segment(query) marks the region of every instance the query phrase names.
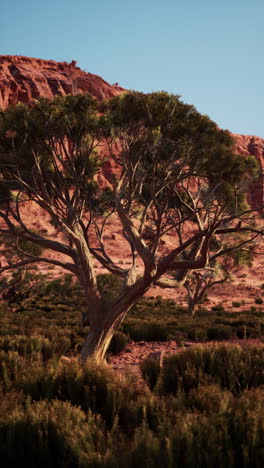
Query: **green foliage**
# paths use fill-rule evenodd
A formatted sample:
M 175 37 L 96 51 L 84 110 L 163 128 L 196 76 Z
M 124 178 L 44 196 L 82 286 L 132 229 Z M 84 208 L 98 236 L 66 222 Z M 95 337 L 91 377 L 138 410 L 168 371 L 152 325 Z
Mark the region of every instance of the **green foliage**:
M 230 253 L 230 255 L 233 259 L 235 263 L 235 265 L 240 266 L 251 266 L 254 255 L 254 254 L 253 250 L 249 249 L 245 249 L 239 248 L 241 249 L 237 249 Z
M 209 340 L 228 340 L 232 338 L 233 334 L 233 332 L 232 327 L 228 326 L 219 326 L 215 327 L 212 327 L 208 328 L 207 333 L 207 335 Z
M 164 360 L 164 364 L 160 379 L 160 386 L 159 390 L 161 394 L 166 394 L 170 393 L 177 394 L 177 392 L 183 390 L 186 394 L 192 389 L 197 389 L 200 384 L 206 384 L 216 382 L 223 388 L 231 391 L 235 394 L 238 394 L 245 389 L 264 385 L 264 346 L 254 347 L 243 347 L 232 345 L 225 346 L 203 347 L 198 347 L 186 350 L 179 354 L 176 354 Z
M 0 157 L 2 178 L 3 190 L 16 190 L 20 192 L 19 203 L 29 194 L 22 182 L 28 183 L 29 190 L 38 191 L 40 186 L 38 166 L 41 166 L 41 184 L 44 184 L 49 194 L 49 199 L 55 201 L 58 196 L 57 187 L 61 190 L 67 190 L 76 184 L 76 175 L 79 176 L 78 182 L 79 186 L 79 208 L 85 201 L 87 207 L 95 201 L 98 188 L 93 179 L 100 165 L 94 146 L 92 142 L 98 129 L 99 119 L 97 113 L 97 103 L 93 98 L 87 95 L 79 95 L 77 96 L 57 96 L 52 102 L 44 99 L 35 102 L 34 107 L 29 107 L 20 103 L 15 107 L 11 107 L 1 114 L 0 123 Z M 64 174 L 59 172 L 52 156 L 55 144 L 60 151 L 68 152 L 71 156 L 66 158 L 63 165 Z M 56 154 L 57 164 L 61 163 L 61 155 Z M 19 176 L 22 180 L 13 176 L 15 171 L 19 171 Z M 65 142 L 69 142 L 69 147 Z
M 254 158 L 242 158 L 233 153 L 233 142 L 230 133 L 218 129 L 216 125 L 206 116 L 200 115 L 194 107 L 181 102 L 178 96 L 170 95 L 164 92 L 158 92 L 145 95 L 141 93 L 129 92 L 112 99 L 105 106 L 108 112 L 106 120 L 106 125 L 111 133 L 117 138 L 122 134 L 129 143 L 129 156 L 132 162 L 136 159 L 138 154 L 144 154 L 144 159 L 138 169 L 144 176 L 144 187 L 141 193 L 141 199 L 148 200 L 151 195 L 151 186 L 153 189 L 153 176 L 156 175 L 158 186 L 159 180 L 173 155 L 175 177 L 182 165 L 189 166 L 193 174 L 204 175 L 209 182 L 205 190 L 203 202 L 209 205 L 215 197 L 222 203 L 229 204 L 229 210 L 234 212 L 246 207 L 244 193 L 238 187 L 242 180 L 246 180 L 249 175 L 257 171 L 257 165 Z M 161 201 L 169 193 L 172 204 L 170 185 L 165 189 L 161 190 L 157 198 Z M 197 148 L 199 148 L 199 152 L 197 156 Z M 175 200 L 176 206 L 179 201 Z M 184 191 L 181 196 L 185 196 Z
M 173 300 L 155 299 L 141 299 L 133 308 L 122 324 L 120 330 L 135 341 L 161 341 L 178 338 L 184 341 L 204 342 L 208 340 L 221 340 L 235 337 L 242 338 L 262 338 L 264 334 L 264 323 L 261 308 L 246 310 L 241 306 L 238 311 L 225 310 L 222 305 L 215 306 L 213 312 L 203 307 L 199 308 L 194 318 L 190 316 L 186 308 L 177 305 Z M 71 345 L 68 352 L 77 353 L 89 329 L 81 325 L 81 312 L 86 308 L 83 292 L 78 282 L 75 282 L 71 275 L 66 275 L 51 281 L 46 277 L 31 274 L 34 281 L 34 287 L 30 289 L 32 285 L 31 281 L 22 288 L 28 295 L 23 299 L 19 306 L 14 297 L 6 300 L 10 309 L 7 313 L 5 304 L 0 307 L 0 336 L 11 337 L 15 335 L 37 336 L 42 335 L 52 343 L 58 339 L 62 344 L 64 340 Z M 98 280 L 100 289 L 106 302 L 112 301 L 122 286 L 121 281 L 111 275 L 99 275 Z M 16 295 L 20 294 L 21 290 L 19 285 Z M 66 348 L 62 347 L 62 353 L 66 352 Z
M 26 349 L 20 339 L 20 355 L 9 347 L 15 342 L 2 341 L 6 351 L 0 351 L 0 453 L 2 466 L 24 466 L 89 467 L 123 468 L 137 466 L 170 467 L 175 466 L 209 468 L 214 465 L 224 467 L 263 467 L 264 453 L 260 448 L 263 440 L 264 428 L 263 417 L 264 405 L 263 390 L 264 362 L 263 347 L 215 346 L 195 348 L 181 351 L 165 360 L 164 367 L 160 370 L 158 363 L 150 360 L 145 361 L 141 367 L 142 374 L 154 392 L 135 381 L 135 377 L 120 377 L 108 369 L 96 366 L 92 363 L 82 366 L 76 362 L 63 364 L 57 361 L 55 354 L 49 361 L 44 361 L 36 344 Z
M 129 324 L 130 323 L 124 324 L 123 329 L 130 337 L 134 341 L 166 341 L 168 338 L 168 330 L 165 324 L 157 321 L 156 322 L 152 322 L 141 322 L 143 323 L 138 322 Z
M 115 417 L 118 413 L 123 403 L 124 399 L 129 396 L 122 392 L 122 387 L 110 370 L 104 368 L 100 368 L 91 363 L 83 368 L 79 366 L 77 362 L 56 365 L 51 363 L 47 366 L 40 365 L 39 368 L 32 373 L 32 369 L 24 369 L 23 373 L 13 380 L 13 384 L 18 390 L 22 390 L 25 394 L 29 395 L 35 400 L 50 399 L 58 399 L 62 401 L 68 401 L 75 406 L 80 406 L 82 410 L 86 412 L 89 410 L 102 415 L 108 426 L 112 426 Z
M 37 353 L 41 356 L 44 361 L 51 359 L 54 355 L 67 353 L 71 347 L 71 342 L 69 338 L 61 336 L 58 337 L 52 341 L 49 339 L 41 335 L 33 335 L 29 337 L 22 335 L 14 335 L 12 336 L 8 336 L 0 337 L 0 349 L 6 352 L 13 351 L 17 352 L 20 356 L 29 357 L 33 354 Z
M 14 408 L 9 416 L 0 419 L 0 453 L 2 466 L 12 466 L 17 467 L 19 463 L 32 468 L 36 466 L 43 467 L 49 466 L 54 467 L 62 467 L 85 466 L 93 467 L 106 466 L 105 461 L 110 458 L 108 452 L 113 442 L 113 434 L 106 434 L 105 426 L 101 418 L 90 413 L 86 414 L 78 408 L 72 406 L 68 403 L 53 401 L 49 402 L 29 403 L 24 407 Z
M 160 373 L 160 362 L 156 359 L 150 358 L 146 358 L 140 365 L 140 370 L 143 378 L 146 382 L 148 386 L 152 391 L 157 383 Z
M 124 351 L 128 343 L 128 336 L 121 332 L 116 332 L 113 336 L 109 347 L 108 350 L 109 353 L 113 355 L 116 355 Z
M 135 417 L 133 431 L 127 434 L 128 424 L 133 424 L 133 413 L 128 399 L 119 418 L 122 422 L 121 426 L 114 424 L 111 429 L 107 428 L 102 417 L 85 412 L 67 402 L 56 401 L 32 403 L 30 399 L 24 400 L 21 394 L 7 394 L 1 400 L 1 410 L 10 410 L 8 415 L 0 417 L 0 435 L 1 459 L 7 464 L 15 465 L 13 446 L 17 448 L 16 454 L 20 452 L 20 447 L 25 448 L 19 459 L 30 466 L 39 463 L 50 462 L 52 466 L 103 466 L 132 467 L 136 463 L 140 466 L 161 466 L 169 467 L 179 465 L 189 467 L 195 466 L 208 468 L 215 462 L 220 466 L 237 466 L 238 461 L 248 468 L 253 465 L 261 468 L 263 461 L 263 453 L 257 449 L 263 437 L 263 390 L 246 391 L 239 397 L 235 397 L 229 392 L 216 385 L 204 385 L 190 391 L 186 396 L 180 393 L 175 397 L 167 397 L 160 400 L 155 396 L 147 393 L 133 402 L 133 408 L 139 410 L 138 404 L 145 409 L 141 417 Z M 125 411 L 130 419 L 125 418 Z

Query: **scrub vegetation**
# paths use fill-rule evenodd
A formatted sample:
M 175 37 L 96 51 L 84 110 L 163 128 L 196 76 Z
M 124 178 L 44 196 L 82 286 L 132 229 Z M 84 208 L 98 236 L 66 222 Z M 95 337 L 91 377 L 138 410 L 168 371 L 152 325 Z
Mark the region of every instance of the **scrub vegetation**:
M 60 355 L 77 356 L 87 331 L 82 328 L 79 309 L 84 305 L 79 286 L 67 274 L 63 279 L 49 281 L 44 276 L 39 278 L 37 288 L 28 295 L 24 304 L 11 302 L 7 298 L 1 303 L 0 360 L 0 454 L 3 467 L 15 467 L 24 464 L 29 467 L 111 467 L 206 467 L 216 466 L 223 467 L 262 467 L 264 462 L 264 425 L 263 421 L 264 401 L 264 345 L 252 346 L 243 341 L 244 345 L 225 342 L 229 337 L 252 335 L 262 337 L 264 332 L 264 317 L 261 307 L 254 311 L 225 311 L 220 307 L 212 311 L 201 308 L 194 317 L 171 300 L 143 299 L 134 309 L 123 325 L 123 332 L 118 334 L 111 352 L 119 352 L 129 339 L 191 339 L 200 341 L 225 339 L 224 344 L 203 344 L 193 348 L 184 349 L 165 359 L 162 369 L 156 360 L 146 359 L 141 365 L 142 381 L 135 375 L 122 376 L 106 366 L 99 366 L 90 360 L 84 365 L 77 362 L 63 362 Z M 102 275 L 99 280 L 107 293 L 112 294 L 117 285 L 109 275 Z

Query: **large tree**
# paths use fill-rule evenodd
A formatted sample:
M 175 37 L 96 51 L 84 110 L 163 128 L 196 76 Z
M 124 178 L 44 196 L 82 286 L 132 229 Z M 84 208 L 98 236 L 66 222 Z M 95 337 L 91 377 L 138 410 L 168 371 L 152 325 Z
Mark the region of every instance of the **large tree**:
M 0 114 L 1 232 L 14 238 L 18 252 L 23 256 L 20 261 L 2 265 L 2 271 L 34 263 L 46 262 L 59 266 L 75 275 L 84 289 L 87 307 L 82 320 L 89 322 L 90 330 L 81 352 L 82 361 L 92 356 L 97 361 L 103 360 L 111 338 L 133 304 L 155 283 L 167 287 L 183 284 L 190 271 L 206 268 L 211 256 L 224 254 L 242 244 L 233 233 L 244 235 L 243 242 L 250 242 L 259 232 L 254 223 L 254 214 L 247 205 L 244 196 L 249 181 L 256 168 L 253 158 L 235 156 L 232 150 L 233 142 L 228 132 L 222 131 L 206 116 L 199 114 L 193 106 L 182 103 L 178 97 L 162 92 L 145 95 L 131 91 L 100 105 L 89 96 L 75 96 L 59 97 L 52 101 L 38 100 L 32 108 L 20 104 Z M 110 254 L 104 232 L 113 217 L 118 218 L 131 260 L 129 266 L 123 268 Z M 32 231 L 23 214 L 28 203 L 34 203 L 47 213 L 50 221 L 60 234 L 56 239 Z M 123 287 L 111 302 L 106 302 L 98 287 L 94 262 L 99 262 L 107 271 L 123 279 Z M 102 188 L 96 182 L 96 176 L 106 158 L 113 158 L 119 170 L 118 176 L 112 180 L 112 187 Z M 57 258 L 30 254 L 22 248 L 25 240 L 60 254 Z M 169 235 L 173 236 L 173 248 L 167 250 L 163 240 Z M 215 247 L 211 255 L 211 247 L 216 241 L 219 247 L 216 254 Z

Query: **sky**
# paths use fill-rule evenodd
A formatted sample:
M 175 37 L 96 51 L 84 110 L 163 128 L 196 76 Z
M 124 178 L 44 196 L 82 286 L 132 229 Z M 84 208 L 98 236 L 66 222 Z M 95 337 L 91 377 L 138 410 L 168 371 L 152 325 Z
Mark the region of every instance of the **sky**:
M 111 84 L 118 82 L 124 88 L 147 92 L 164 90 L 181 96 L 183 101 L 194 105 L 200 113 L 209 115 L 221 128 L 237 133 L 264 136 L 264 87 L 264 0 L 71 0 L 1 0 L 0 35 L 0 55 L 18 55 L 69 62 L 76 60 L 80 68 L 101 76 Z

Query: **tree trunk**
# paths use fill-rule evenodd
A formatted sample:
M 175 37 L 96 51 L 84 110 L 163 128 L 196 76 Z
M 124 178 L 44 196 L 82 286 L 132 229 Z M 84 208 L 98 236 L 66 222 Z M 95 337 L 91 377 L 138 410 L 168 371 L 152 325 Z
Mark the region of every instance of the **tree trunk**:
M 194 316 L 195 314 L 195 308 L 196 304 L 194 299 L 189 293 L 188 298 L 188 311 L 190 315 Z
M 105 356 L 108 348 L 110 344 L 112 338 L 114 334 L 123 320 L 128 310 L 129 309 L 125 309 L 117 318 L 114 315 L 110 316 L 110 319 L 100 321 L 96 320 L 97 323 L 91 324 L 89 333 L 85 342 L 81 350 L 80 361 L 84 363 L 90 358 L 97 363 L 101 363 L 105 362 Z
M 106 307 L 101 304 L 95 304 L 93 308 L 89 310 L 90 332 L 82 348 L 80 359 L 83 362 L 90 358 L 99 363 L 104 362 L 107 349 L 114 334 L 122 322 L 130 308 L 142 297 L 149 288 L 152 281 L 150 280 L 147 284 L 140 278 L 135 284 L 124 289 L 116 300 L 110 305 Z
M 105 355 L 116 329 L 113 325 L 106 326 L 102 324 L 101 327 L 95 326 L 90 326 L 90 331 L 86 340 L 81 350 L 80 360 L 84 363 L 90 358 L 97 363 L 103 363 L 105 360 Z

